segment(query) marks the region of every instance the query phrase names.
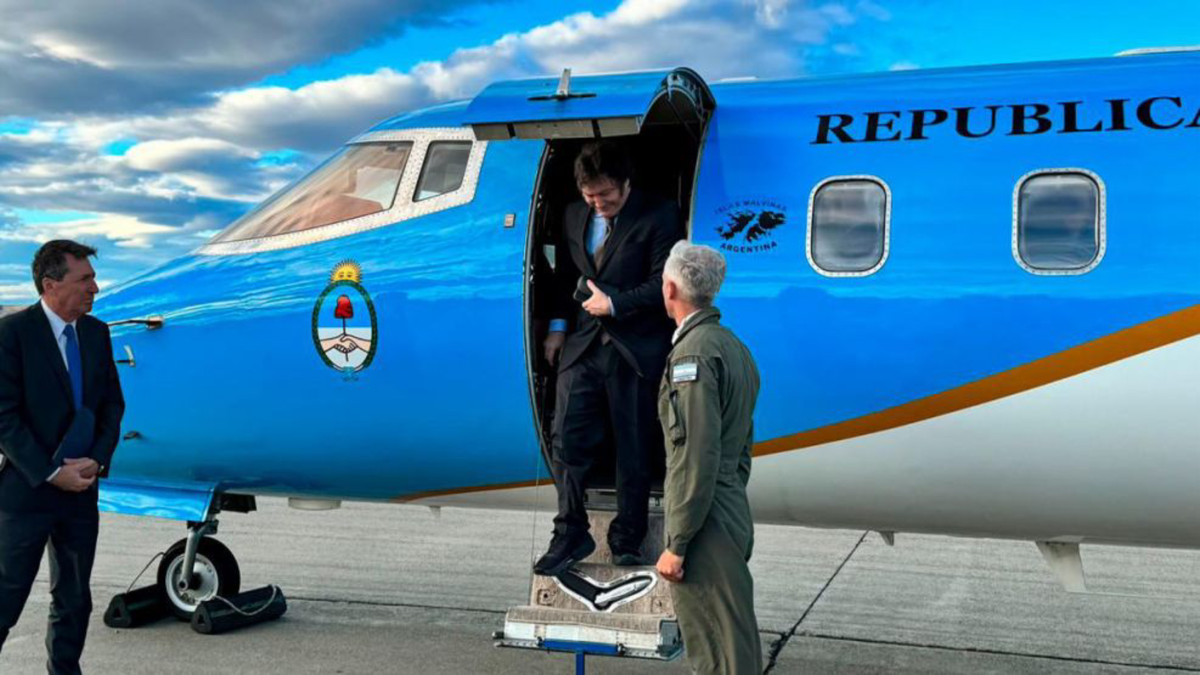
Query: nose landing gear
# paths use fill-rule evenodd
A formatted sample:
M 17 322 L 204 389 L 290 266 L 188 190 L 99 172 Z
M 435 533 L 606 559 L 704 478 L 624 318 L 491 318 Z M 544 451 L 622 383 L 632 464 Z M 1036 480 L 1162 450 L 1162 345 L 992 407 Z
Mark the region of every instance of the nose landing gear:
M 271 585 L 241 593 L 241 573 L 236 558 L 224 544 L 210 537 L 217 533 L 218 521 L 213 517 L 221 510 L 246 513 L 256 510 L 254 496 L 219 494 L 205 510 L 203 521 L 188 521 L 188 535 L 171 546 L 161 555 L 155 584 L 136 589 L 131 588 L 155 560 L 150 561 L 134 580 L 129 590 L 113 597 L 104 616 L 105 624 L 111 628 L 126 629 L 150 624 L 170 614 L 190 624 L 198 634 L 216 634 L 278 618 L 287 611 L 287 602 L 278 586 Z
M 217 532 L 217 520 L 211 520 L 200 523 L 189 523 L 189 536 L 172 545 L 163 556 L 158 568 L 157 583 L 165 605 L 180 621 L 190 621 L 200 603 L 218 596 L 228 598 L 238 594 L 241 584 L 240 568 L 235 557 L 225 545 L 209 536 Z

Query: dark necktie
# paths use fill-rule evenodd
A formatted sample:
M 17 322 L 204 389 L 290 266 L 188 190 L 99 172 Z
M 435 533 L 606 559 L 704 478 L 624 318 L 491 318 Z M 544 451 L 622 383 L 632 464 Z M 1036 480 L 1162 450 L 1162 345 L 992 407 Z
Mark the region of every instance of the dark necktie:
M 601 266 L 605 250 L 612 234 L 613 224 L 608 218 L 601 217 L 601 220 L 604 224 L 605 230 L 601 240 L 597 246 L 593 254 L 595 265 L 598 269 Z
M 76 410 L 82 408 L 83 385 L 81 355 L 74 326 L 68 325 L 63 329 L 63 334 L 66 338 L 66 354 L 70 380 L 73 396 L 73 402 Z

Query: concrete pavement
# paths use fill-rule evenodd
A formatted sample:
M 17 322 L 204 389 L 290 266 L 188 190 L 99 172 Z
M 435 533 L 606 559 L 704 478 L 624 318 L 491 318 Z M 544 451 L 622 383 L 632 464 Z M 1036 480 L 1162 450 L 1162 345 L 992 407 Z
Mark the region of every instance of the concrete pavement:
M 491 632 L 502 627 L 504 609 L 527 598 L 530 562 L 549 536 L 548 514 L 443 509 L 439 518 L 423 507 L 350 503 L 336 512 L 290 511 L 282 500 L 260 499 L 258 514 L 223 514 L 219 538 L 239 556 L 245 589 L 277 582 L 289 598 L 289 613 L 279 621 L 220 636 L 202 636 L 171 620 L 131 631 L 105 628 L 100 617 L 112 595 L 124 590 L 147 561 L 183 535 L 182 523 L 104 515 L 94 582 L 96 609 L 84 663 L 88 673 L 573 673 L 572 656 L 492 648 Z M 1200 670 L 1200 552 L 1084 547 L 1085 564 L 1095 595 L 1072 595 L 1060 590 L 1032 543 L 898 535 L 894 549 L 862 532 L 760 526 L 753 565 L 760 627 L 771 673 L 1129 673 Z M 44 571 L 22 619 L 0 657 L 0 673 L 42 673 L 45 614 L 49 597 Z M 687 673 L 683 665 L 589 658 L 590 673 Z M 138 586 L 153 579 L 154 565 Z

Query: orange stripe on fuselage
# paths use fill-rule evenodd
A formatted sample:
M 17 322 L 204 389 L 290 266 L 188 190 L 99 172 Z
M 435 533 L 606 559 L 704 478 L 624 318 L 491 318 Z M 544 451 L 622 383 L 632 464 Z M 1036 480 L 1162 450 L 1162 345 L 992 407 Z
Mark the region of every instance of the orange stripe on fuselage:
M 1061 380 L 1200 334 L 1200 304 L 1074 347 L 1070 349 L 947 391 L 857 418 L 755 444 L 754 455 L 761 456 L 801 449 L 862 436 L 904 426 L 993 401 Z
M 815 429 L 758 443 L 754 448 L 754 456 L 761 456 L 802 449 L 900 427 L 993 401 L 1061 380 L 1200 334 L 1200 304 L 1080 345 L 1076 347 L 941 393 L 857 418 Z M 509 483 L 418 492 L 391 498 L 392 502 L 405 503 L 428 498 L 538 486 L 540 480 Z
M 483 492 L 515 489 L 520 488 L 535 487 L 544 482 L 552 482 L 548 479 L 536 481 L 531 480 L 509 483 L 426 491 L 419 492 L 393 497 L 389 501 L 395 503 L 406 503 L 429 498 Z

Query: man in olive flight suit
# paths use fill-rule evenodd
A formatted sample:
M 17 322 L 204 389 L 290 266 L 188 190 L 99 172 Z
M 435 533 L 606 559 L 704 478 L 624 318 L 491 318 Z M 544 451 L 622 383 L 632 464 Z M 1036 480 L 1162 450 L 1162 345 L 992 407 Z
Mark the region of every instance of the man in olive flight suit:
M 667 312 L 678 325 L 660 391 L 659 412 L 667 446 L 667 471 L 665 487 L 665 549 L 656 566 L 659 574 L 669 581 L 689 663 L 697 673 L 748 674 L 762 673 L 761 649 L 753 603 L 753 581 L 747 564 L 753 548 L 753 526 L 746 488 L 749 479 L 753 438 L 752 418 L 759 389 L 759 375 L 751 354 L 734 334 L 719 323 L 720 312 L 711 305 L 724 279 L 725 263 L 720 253 L 709 247 L 680 242 L 673 247 L 663 273 L 663 294 Z

